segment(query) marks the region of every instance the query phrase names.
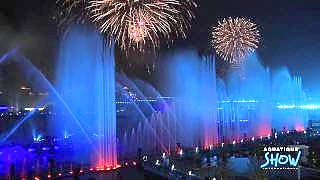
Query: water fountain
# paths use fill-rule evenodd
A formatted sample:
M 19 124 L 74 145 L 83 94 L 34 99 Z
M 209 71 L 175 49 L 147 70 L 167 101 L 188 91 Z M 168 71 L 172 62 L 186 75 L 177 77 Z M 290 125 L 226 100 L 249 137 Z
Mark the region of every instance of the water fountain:
M 249 138 L 249 136 L 267 136 L 271 134 L 271 129 L 274 128 L 278 130 L 287 129 L 292 129 L 301 130 L 306 125 L 307 117 L 307 112 L 297 109 L 281 109 L 283 104 L 303 104 L 305 101 L 305 96 L 301 84 L 301 79 L 298 77 L 292 77 L 289 73 L 288 69 L 283 68 L 273 73 L 267 68 L 260 63 L 259 58 L 256 54 L 251 54 L 242 65 L 239 66 L 238 69 L 232 69 L 228 72 L 226 81 L 219 79 L 217 87 L 219 103 L 218 107 L 219 133 L 220 141 L 229 142 L 235 140 L 239 141 L 244 138 Z
M 139 148 L 149 152 L 164 152 L 169 153 L 176 146 L 172 139 L 175 133 L 171 128 L 167 122 L 173 122 L 161 117 L 161 112 L 166 105 L 166 102 L 157 101 L 162 98 L 151 85 L 140 80 L 132 80 L 128 78 L 123 74 L 118 74 L 117 79 L 118 91 L 117 96 L 119 100 L 118 107 L 119 112 L 126 112 L 118 115 L 121 117 L 118 136 L 120 140 L 120 146 L 122 150 L 120 150 L 121 155 L 127 157 L 135 157 L 136 153 Z M 169 138 L 171 143 L 167 142 Z M 125 120 L 125 124 L 121 122 Z
M 31 62 L 16 50 L 12 50 L 0 58 L 0 63 L 4 63 L 9 59 L 14 59 L 32 88 L 48 92 L 48 96 L 40 100 L 34 108 L 5 132 L 1 134 L 1 143 L 5 144 L 11 141 L 22 144 L 32 142 L 32 137 L 36 139 L 46 132 L 57 138 L 67 142 L 71 136 L 72 142 L 72 152 L 68 154 L 62 154 L 57 160 L 72 162 L 66 166 L 70 169 L 78 164 L 99 167 L 116 167 L 118 160 L 135 158 L 139 147 L 145 152 L 168 153 L 175 151 L 178 142 L 184 147 L 193 147 L 200 146 L 207 148 L 219 142 L 231 142 L 251 136 L 268 136 L 271 132 L 271 128 L 304 130 L 308 116 L 307 108 L 314 108 L 304 105 L 306 97 L 303 91 L 300 77 L 292 77 L 286 68 L 273 72 L 261 65 L 256 54 L 252 54 L 239 69 L 230 69 L 225 80 L 216 77 L 214 59 L 210 57 L 201 57 L 193 50 L 188 50 L 169 55 L 164 62 L 165 68 L 161 71 L 162 83 L 167 84 L 169 97 L 164 97 L 150 84 L 141 80 L 131 79 L 122 73 L 115 75 L 113 48 L 105 46 L 103 40 L 95 30 L 86 26 L 74 26 L 60 45 L 55 88 L 48 80 Z M 48 147 L 42 147 L 45 152 L 37 157 L 33 156 L 33 148 L 23 149 L 17 146 L 5 151 L 8 163 L 22 164 L 16 168 L 23 172 L 26 166 L 37 166 L 36 171 L 40 173 L 41 169 L 47 169 L 48 159 Z M 36 126 L 38 122 L 30 122 L 37 108 L 45 107 L 54 104 L 50 123 L 43 125 L 42 129 Z M 22 158 L 8 151 L 21 151 Z M 24 127 L 27 121 L 30 125 L 30 130 Z M 25 133 L 16 133 L 24 128 Z M 35 163 L 31 161 L 37 159 Z
M 39 174 L 47 170 L 48 170 L 48 157 L 51 156 L 48 152 L 56 148 L 54 147 L 42 146 L 40 143 L 42 136 L 39 132 L 44 132 L 48 137 L 50 127 L 53 127 L 48 123 L 48 119 L 41 115 L 43 110 L 54 101 L 60 101 L 68 109 L 60 95 L 45 76 L 25 57 L 16 49 L 11 50 L 2 59 L 1 63 L 8 63 L 8 65 L 13 64 L 17 66 L 30 87 L 37 92 L 48 92 L 48 96 L 44 96 L 29 112 L 25 111 L 17 111 L 14 113 L 8 113 L 10 117 L 9 120 L 14 122 L 6 123 L 7 128 L 6 131 L 1 133 L 0 141 L 3 146 L 0 150 L 1 157 L 0 160 L 0 166 L 3 166 L 0 172 L 0 176 L 8 174 L 12 166 L 14 168 L 16 175 L 21 176 L 29 175 L 28 173 Z M 65 157 L 61 158 L 57 153 L 54 158 L 66 161 L 73 160 Z M 14 115 L 16 119 L 11 119 Z M 14 145 L 16 143 L 22 145 Z M 34 144 L 37 147 L 32 147 Z M 7 156 L 10 159 L 6 159 Z M 32 146 L 28 145 L 33 144 Z
M 117 163 L 116 138 L 116 116 L 115 93 L 115 68 L 114 49 L 106 46 L 103 39 L 96 30 L 88 26 L 74 26 L 68 33 L 62 42 L 60 47 L 57 71 L 56 87 L 61 96 L 75 116 L 71 116 L 61 102 L 58 101 L 55 105 L 55 110 L 56 114 L 53 120 L 56 128 L 55 132 L 57 137 L 61 137 L 66 131 L 70 134 L 72 138 L 76 155 L 83 161 L 102 168 L 111 167 L 116 167 Z M 87 157 L 88 162 L 84 161 Z
M 146 128 L 145 123 L 133 125 L 134 130 L 126 131 L 125 141 L 133 144 L 137 144 L 142 133 L 146 140 L 141 146 L 147 149 L 158 149 L 160 143 L 172 151 L 172 147 L 179 143 L 189 147 L 197 145 L 202 145 L 207 149 L 214 142 L 238 141 L 253 136 L 267 136 L 271 134 L 272 127 L 280 130 L 284 126 L 290 129 L 304 129 L 308 113 L 295 109 L 291 113 L 287 110 L 277 108 L 279 103 L 289 103 L 292 101 L 284 101 L 277 97 L 281 91 L 286 91 L 296 103 L 303 103 L 305 97 L 302 90 L 300 78 L 291 78 L 290 74 L 286 80 L 277 75 L 273 75 L 269 69 L 262 66 L 256 54 L 252 54 L 238 69 L 231 69 L 228 73 L 225 81 L 219 78 L 215 80 L 215 72 L 212 59 L 202 59 L 194 52 L 189 50 L 169 57 L 165 67 L 171 67 L 161 72 L 161 76 L 166 75 L 162 83 L 169 80 L 170 94 L 174 98 L 171 103 L 162 99 L 158 99 L 163 105 L 165 111 L 154 111 L 153 107 L 147 103 L 151 110 L 152 114 L 148 113 L 143 116 L 149 118 Z M 134 91 L 140 98 L 145 96 L 145 93 L 152 97 L 162 97 L 160 93 L 153 87 L 146 83 L 139 83 L 135 82 L 131 82 L 130 89 L 138 90 L 139 92 Z M 276 82 L 282 82 L 285 81 L 287 85 L 282 83 L 280 89 Z M 131 138 L 134 142 L 129 140 L 133 133 L 139 139 Z M 288 70 L 280 70 L 283 74 L 288 74 Z M 216 102 L 218 102 L 217 112 L 214 107 Z M 218 122 L 214 122 L 216 114 L 218 118 Z M 144 113 L 146 108 L 141 108 L 140 104 L 140 108 Z M 217 100 L 215 97 L 215 92 L 217 92 Z M 154 143 L 152 146 L 149 141 Z M 277 91 L 274 87 L 278 87 Z M 201 131 L 205 133 L 197 133 Z
M 177 132 L 178 130 L 177 142 L 178 142 L 187 147 L 192 147 L 201 145 L 205 148 L 209 148 L 209 146 L 218 143 L 217 139 L 216 112 L 217 106 L 216 87 L 215 62 L 213 58 L 209 57 L 201 57 L 193 50 L 187 50 L 185 51 L 179 52 L 167 58 L 168 64 L 164 64 L 167 70 L 160 75 L 166 74 L 164 82 L 167 82 L 167 87 L 169 87 L 169 93 L 176 98 L 175 103 L 175 111 L 177 120 Z
M 290 130 L 288 129 L 294 129 L 298 131 L 304 131 L 304 127 L 307 127 L 308 112 L 306 108 L 291 108 L 290 106 L 299 107 L 297 106 L 303 107 L 306 102 L 306 96 L 302 88 L 301 77 L 297 77 L 291 76 L 287 68 L 283 68 L 276 71 L 273 77 L 272 90 L 272 96 L 274 103 L 276 107 L 273 112 L 273 116 L 277 117 L 272 123 L 273 128 Z M 287 106 L 289 108 L 284 108 Z
M 153 152 L 169 154 L 177 149 L 177 145 L 179 144 L 187 148 L 202 145 L 206 148 L 217 143 L 217 132 L 215 123 L 216 101 L 215 88 L 216 84 L 215 79 L 215 68 L 213 58 L 202 58 L 193 51 L 180 52 L 168 58 L 169 65 L 166 65 L 168 72 L 161 72 L 169 76 L 160 75 L 166 78 L 161 83 L 168 82 L 173 98 L 169 98 L 164 97 L 151 85 L 140 80 L 131 80 L 123 75 L 118 75 L 117 82 L 121 85 L 119 89 L 125 89 L 122 94 L 126 94 L 125 100 L 130 104 L 135 106 L 137 111 L 141 111 L 141 118 L 143 120 L 124 131 L 120 137 L 121 147 L 140 148 L 148 152 Z M 135 151 L 127 152 L 130 150 L 124 150 L 129 154 L 134 154 Z

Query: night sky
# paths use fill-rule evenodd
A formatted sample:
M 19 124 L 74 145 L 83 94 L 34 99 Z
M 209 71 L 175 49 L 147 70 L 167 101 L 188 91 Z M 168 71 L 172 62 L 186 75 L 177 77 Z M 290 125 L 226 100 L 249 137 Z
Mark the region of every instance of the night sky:
M 292 0 L 288 1 L 280 0 L 256 1 L 250 0 L 200 0 L 200 6 L 196 13 L 197 17 L 194 23 L 189 40 L 176 43 L 174 47 L 189 46 L 193 46 L 200 51 L 208 51 L 208 38 L 209 28 L 216 23 L 218 19 L 230 16 L 234 17 L 237 16 L 250 18 L 256 22 L 262 32 L 262 42 L 258 52 L 264 65 L 277 69 L 282 66 L 287 66 L 292 74 L 298 74 L 302 75 L 305 88 L 311 89 L 314 91 L 320 91 L 320 75 L 318 75 L 320 68 L 320 23 L 319 19 L 320 15 L 320 0 Z M 54 77 L 54 66 L 59 39 L 57 34 L 55 23 L 51 20 L 54 13 L 54 0 L 5 0 L 0 9 L 0 53 L 4 53 L 9 49 L 13 47 L 19 46 L 26 56 L 52 80 Z

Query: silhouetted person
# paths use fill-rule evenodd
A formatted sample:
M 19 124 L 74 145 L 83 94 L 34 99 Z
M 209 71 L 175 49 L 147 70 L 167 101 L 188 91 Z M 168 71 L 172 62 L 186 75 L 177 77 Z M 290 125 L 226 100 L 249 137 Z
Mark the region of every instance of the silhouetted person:
M 74 169 L 74 179 L 76 180 L 80 180 L 80 168 L 78 167 Z
M 209 153 L 207 153 L 206 158 L 207 167 L 210 167 L 211 165 L 211 154 Z
M 49 166 L 49 171 L 51 175 L 54 175 L 56 173 L 55 170 L 56 172 L 55 167 L 55 160 L 54 159 L 50 159 L 49 161 L 49 165 L 48 168 Z
M 12 164 L 11 163 L 10 168 L 9 180 L 15 180 L 15 166 L 16 165 Z
M 143 165 L 144 163 L 142 149 L 140 148 L 138 148 L 137 156 L 138 162 L 137 166 L 138 164 L 137 168 L 138 167 L 139 170 L 143 170 Z
M 143 160 L 143 158 L 142 149 L 140 148 L 138 148 L 137 154 L 137 158 L 139 161 Z

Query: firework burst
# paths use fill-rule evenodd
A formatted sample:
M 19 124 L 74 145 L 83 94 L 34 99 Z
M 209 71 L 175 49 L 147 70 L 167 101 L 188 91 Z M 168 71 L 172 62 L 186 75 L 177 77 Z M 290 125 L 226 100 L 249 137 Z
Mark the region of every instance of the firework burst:
M 115 40 L 119 45 L 123 51 L 128 52 L 128 49 L 134 48 L 142 51 L 146 45 L 150 45 L 154 50 L 160 47 L 160 40 L 169 40 L 178 37 L 186 38 L 186 33 L 190 26 L 190 21 L 194 18 L 193 9 L 197 7 L 197 4 L 192 0 L 90 0 L 88 8 L 91 13 L 91 18 L 98 26 L 100 31 L 106 35 L 110 41 Z
M 243 18 L 233 18 L 229 17 L 228 19 L 224 19 L 218 22 L 218 26 L 213 28 L 212 37 L 212 45 L 215 49 L 218 55 L 222 57 L 226 61 L 233 63 L 238 63 L 242 61 L 248 54 L 254 51 L 258 48 L 260 37 L 260 33 L 258 29 L 256 24 L 247 19 Z
M 78 23 L 82 24 L 86 21 L 87 13 L 85 9 L 87 5 L 87 0 L 56 0 L 56 12 L 53 18 L 57 23 L 58 28 L 61 33 L 63 33 L 68 29 L 69 25 L 74 23 Z

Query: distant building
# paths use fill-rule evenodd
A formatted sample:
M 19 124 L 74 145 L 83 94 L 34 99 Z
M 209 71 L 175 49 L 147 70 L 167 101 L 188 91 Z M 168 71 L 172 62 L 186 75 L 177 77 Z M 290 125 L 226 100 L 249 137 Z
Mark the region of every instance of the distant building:
M 314 119 L 316 120 L 312 119 L 310 120 L 309 121 L 309 128 L 313 129 L 314 130 L 320 130 L 320 119 Z

